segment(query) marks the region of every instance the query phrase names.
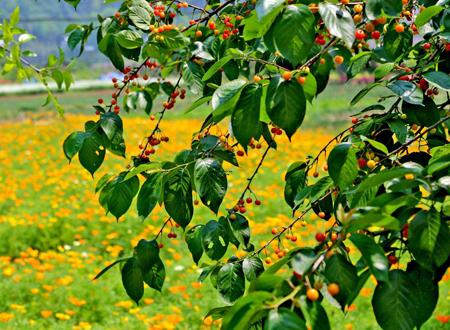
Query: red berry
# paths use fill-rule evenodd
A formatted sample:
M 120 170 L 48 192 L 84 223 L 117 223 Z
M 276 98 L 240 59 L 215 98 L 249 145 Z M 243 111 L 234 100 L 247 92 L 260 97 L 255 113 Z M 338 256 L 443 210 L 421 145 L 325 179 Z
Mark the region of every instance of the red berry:
M 257 199 L 256 201 L 255 199 L 255 205 L 259 206 L 260 204 L 261 206 L 261 201 Z
M 355 32 L 355 35 L 356 39 L 361 40 L 365 39 L 366 38 L 366 34 L 363 30 L 359 29 Z
M 293 235 L 292 237 L 291 235 L 291 240 L 292 242 L 296 242 L 298 238 L 296 237 L 298 236 Z
M 363 158 L 359 158 L 358 160 L 358 164 L 359 168 L 363 169 L 364 168 L 367 166 L 367 160 Z
M 99 104 L 103 104 L 104 102 L 105 101 L 101 98 L 99 98 L 98 101 Z
M 321 243 L 325 241 L 326 239 L 326 235 L 323 233 L 318 233 L 315 235 L 315 239 L 319 242 Z
M 248 197 L 246 200 L 247 203 L 250 204 L 253 202 L 252 198 Z
M 371 35 L 374 40 L 376 40 L 380 39 L 381 35 L 382 34 L 378 31 L 373 31 Z
M 395 255 L 392 254 L 388 256 L 388 260 L 391 265 L 393 265 L 397 263 L 398 261 L 398 260 Z
M 357 119 L 359 118 L 353 117 L 351 120 L 352 124 L 357 124 L 359 120 Z
M 429 43 L 425 43 L 423 46 L 423 47 L 425 50 L 429 50 L 431 48 L 431 44 Z
M 237 151 L 237 156 L 242 157 L 244 156 L 244 151 L 240 150 Z
M 422 79 L 424 78 L 420 79 L 419 83 L 419 87 L 424 91 L 428 89 L 429 87 L 429 86 L 428 82 L 424 79 Z

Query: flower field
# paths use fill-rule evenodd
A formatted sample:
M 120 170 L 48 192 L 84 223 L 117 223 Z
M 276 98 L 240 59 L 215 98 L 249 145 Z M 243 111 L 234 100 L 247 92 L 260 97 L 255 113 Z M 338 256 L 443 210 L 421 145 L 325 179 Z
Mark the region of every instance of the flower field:
M 209 318 L 203 319 L 205 312 L 210 308 L 224 305 L 207 280 L 204 284 L 198 282 L 199 268 L 194 267 L 180 229 L 172 228 L 177 235 L 176 239 L 167 239 L 168 228 L 164 237 L 162 255 L 167 267 L 167 278 L 162 295 L 150 289 L 146 290 L 144 302 L 138 307 L 128 298 L 121 284 L 118 269 L 114 269 L 97 281 L 92 280 L 96 273 L 119 257 L 131 255 L 132 248 L 141 238 L 152 239 L 165 219 L 164 211 L 158 209 L 143 223 L 133 211 L 118 222 L 110 215 L 105 215 L 94 192 L 94 182 L 75 160 L 69 167 L 61 148 L 62 140 L 72 131 L 82 126 L 87 116 L 70 114 L 61 119 L 45 113 L 21 121 L 0 123 L 0 329 L 203 329 L 218 328 L 218 323 Z M 313 154 L 331 138 L 330 131 L 304 130 L 295 136 L 291 144 L 283 140 L 278 152 L 272 152 L 255 181 L 254 190 L 263 205 L 249 207 L 253 241 L 257 246 L 270 238 L 271 229 L 288 223 L 289 211 L 283 200 L 283 175 L 289 163 Z M 328 311 L 337 329 L 378 329 L 370 307 L 370 298 L 373 288 L 373 279 L 345 314 L 328 305 Z M 163 122 L 163 133 L 171 139 L 157 153 L 164 160 L 172 159 L 176 152 L 188 147 L 185 143 L 201 124 L 197 119 L 174 119 Z M 242 190 L 246 180 L 258 162 L 262 151 L 250 151 L 249 158 L 240 158 L 240 169 L 229 168 L 230 187 L 224 205 L 231 206 Z M 448 272 L 440 288 L 441 300 L 432 318 L 422 329 L 437 329 L 450 328 L 450 276 Z M 124 120 L 128 155 L 137 154 L 139 141 L 151 129 L 152 121 L 133 117 Z M 315 232 L 324 230 L 328 224 L 312 215 L 307 221 L 296 226 L 295 232 L 299 239 L 294 243 L 285 239 L 282 243 L 287 247 L 313 245 Z M 126 161 L 108 154 L 106 164 L 94 179 L 100 178 L 107 170 L 119 171 L 126 166 Z M 205 223 L 211 215 L 210 210 L 198 205 L 193 219 Z M 229 249 L 229 255 L 243 256 L 243 252 Z M 274 247 L 268 254 L 275 261 Z

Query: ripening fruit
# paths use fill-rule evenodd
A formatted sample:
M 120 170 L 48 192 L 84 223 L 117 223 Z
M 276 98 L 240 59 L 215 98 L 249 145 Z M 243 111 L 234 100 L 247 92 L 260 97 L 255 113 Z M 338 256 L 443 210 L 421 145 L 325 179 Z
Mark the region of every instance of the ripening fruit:
M 320 281 L 316 281 L 314 284 L 314 288 L 319 291 L 320 290 L 323 288 L 323 283 Z
M 256 75 L 253 77 L 253 79 L 255 83 L 259 83 L 262 79 L 260 76 Z
M 198 30 L 195 32 L 195 36 L 199 38 L 200 37 L 202 37 L 202 31 Z
M 310 288 L 309 288 L 306 293 L 307 297 L 310 301 L 317 301 L 319 298 L 319 293 L 316 289 Z
M 375 168 L 377 164 L 376 163 L 374 160 L 370 160 L 367 162 L 367 166 L 370 170 L 371 169 Z
M 348 5 L 350 2 L 350 0 L 340 0 L 340 3 L 344 5 Z
M 367 166 L 367 160 L 363 158 L 359 158 L 358 160 L 358 164 L 359 168 L 363 169 L 364 168 Z
M 297 81 L 300 85 L 304 85 L 306 81 L 306 77 L 302 76 L 298 76 L 300 77 L 297 77 Z
M 276 235 L 278 232 L 277 228 L 272 228 L 271 232 L 273 234 L 271 235 Z
M 269 265 L 272 263 L 272 259 L 269 257 L 268 256 L 265 260 L 265 262 L 268 266 Z
M 356 29 L 355 35 L 356 39 L 361 40 L 365 39 L 366 38 L 366 34 L 363 30 L 359 29 L 357 31 Z
M 261 205 L 261 201 L 257 199 L 256 201 L 255 199 L 255 205 L 260 206 Z
M 326 239 L 326 235 L 323 233 L 318 233 L 315 235 L 315 239 L 320 243 L 324 242 Z
M 387 258 L 389 262 L 391 265 L 395 265 L 398 261 L 397 257 L 394 255 L 392 254 L 387 257 Z
M 232 213 L 229 217 L 229 219 L 234 221 L 235 219 L 236 221 L 237 217 L 235 213 Z
M 358 122 L 358 118 L 354 117 L 351 119 L 352 124 L 357 124 Z
M 373 31 L 371 35 L 372 39 L 376 40 L 380 39 L 381 35 L 382 34 L 378 31 Z
M 334 57 L 334 62 L 339 65 L 343 63 L 344 61 L 344 57 L 339 55 L 338 55 Z
M 362 19 L 362 15 L 358 14 L 357 14 L 353 16 L 353 20 L 355 23 L 359 23 L 361 22 L 363 18 Z
M 397 24 L 395 27 L 395 31 L 398 33 L 403 33 L 405 30 L 405 28 L 403 24 Z
M 425 43 L 423 46 L 423 47 L 425 50 L 429 50 L 431 47 L 431 43 Z
M 292 77 L 292 73 L 288 71 L 287 71 L 283 73 L 282 76 L 284 80 L 290 80 Z
M 365 29 L 366 31 L 370 33 L 374 31 L 375 29 L 375 27 L 373 23 L 369 22 L 367 24 L 366 22 Z
M 354 11 L 357 13 L 361 13 L 363 10 L 363 6 L 359 4 L 358 4 L 354 6 Z
M 414 180 L 415 177 L 414 174 L 410 173 L 406 174 L 404 175 L 406 176 L 404 176 L 406 180 L 410 181 Z
M 327 289 L 331 296 L 335 296 L 339 294 L 340 290 L 340 289 L 339 285 L 335 283 L 332 283 L 328 285 Z
M 325 212 L 322 211 L 318 213 L 319 218 L 324 219 L 326 216 Z

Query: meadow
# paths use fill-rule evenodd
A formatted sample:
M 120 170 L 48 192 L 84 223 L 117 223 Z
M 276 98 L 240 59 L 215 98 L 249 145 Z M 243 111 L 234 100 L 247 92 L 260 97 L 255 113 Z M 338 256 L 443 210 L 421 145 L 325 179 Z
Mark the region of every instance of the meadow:
M 76 160 L 70 166 L 63 154 L 61 146 L 65 137 L 74 130 L 80 129 L 85 121 L 93 117 L 93 111 L 85 106 L 107 95 L 109 91 L 63 94 L 61 101 L 67 111 L 63 119 L 49 109 L 40 109 L 43 96 L 11 96 L 0 98 L 0 236 L 0 329 L 216 329 L 220 326 L 210 318 L 203 318 L 208 309 L 224 305 L 209 282 L 198 283 L 199 268 L 194 266 L 184 241 L 181 229 L 174 229 L 179 238 L 170 240 L 164 235 L 162 258 L 166 263 L 167 277 L 162 294 L 147 288 L 142 306 L 137 306 L 127 297 L 120 281 L 119 269 L 114 269 L 97 281 L 91 280 L 97 272 L 118 258 L 132 254 L 132 248 L 140 238 L 152 239 L 165 219 L 164 210 L 156 209 L 146 221 L 141 221 L 134 210 L 118 221 L 99 206 L 94 190 L 95 182 Z M 282 140 L 278 151 L 270 153 L 267 162 L 255 180 L 254 189 L 262 203 L 259 207 L 251 207 L 248 214 L 251 223 L 253 242 L 258 246 L 269 239 L 271 229 L 288 223 L 290 211 L 283 199 L 283 176 L 288 164 L 314 154 L 331 138 L 333 133 L 348 122 L 348 116 L 357 110 L 349 108 L 349 101 L 358 89 L 353 86 L 334 86 L 318 99 L 308 111 L 305 127 L 294 138 L 292 143 Z M 199 113 L 204 113 L 205 107 L 187 115 L 183 114 L 192 99 L 178 105 L 162 125 L 163 133 L 172 140 L 158 151 L 159 158 L 171 160 L 176 152 L 188 147 L 187 142 L 192 134 L 201 124 Z M 345 315 L 330 305 L 326 307 L 334 329 L 378 329 L 370 306 L 374 283 L 371 279 Z M 246 158 L 240 158 L 240 170 L 229 168 L 230 189 L 223 205 L 230 206 L 242 190 L 243 185 L 260 158 L 262 151 L 255 150 Z M 155 124 L 140 114 L 124 115 L 124 121 L 128 156 L 136 154 L 141 139 Z M 431 319 L 424 325 L 423 329 L 450 329 L 450 276 L 448 272 L 440 286 L 440 301 Z M 298 242 L 283 241 L 285 247 L 314 245 L 314 233 L 325 229 L 328 223 L 311 215 L 303 226 L 295 226 Z M 107 154 L 107 161 L 95 178 L 99 178 L 108 171 L 119 171 L 127 165 L 127 161 Z M 205 223 L 213 214 L 203 206 L 196 206 L 194 220 Z M 227 254 L 242 256 L 243 252 L 230 249 Z M 377 100 L 375 95 L 365 102 Z M 200 264 L 209 262 L 204 258 Z

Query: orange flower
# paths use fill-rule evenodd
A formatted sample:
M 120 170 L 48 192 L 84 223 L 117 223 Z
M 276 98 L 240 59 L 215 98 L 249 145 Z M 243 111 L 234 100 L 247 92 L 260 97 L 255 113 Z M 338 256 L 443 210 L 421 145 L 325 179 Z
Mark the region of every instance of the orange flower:
M 440 322 L 444 324 L 448 323 L 450 320 L 450 315 L 440 315 L 436 316 L 436 319 Z
M 41 316 L 44 318 L 49 318 L 53 313 L 52 311 L 48 310 L 44 310 L 40 312 Z

